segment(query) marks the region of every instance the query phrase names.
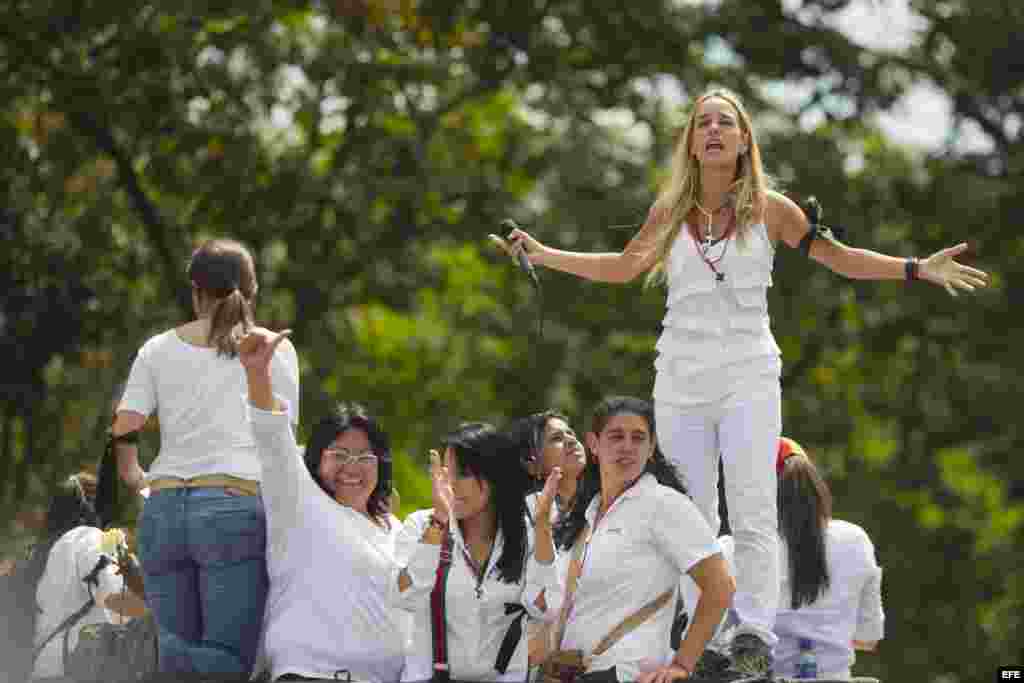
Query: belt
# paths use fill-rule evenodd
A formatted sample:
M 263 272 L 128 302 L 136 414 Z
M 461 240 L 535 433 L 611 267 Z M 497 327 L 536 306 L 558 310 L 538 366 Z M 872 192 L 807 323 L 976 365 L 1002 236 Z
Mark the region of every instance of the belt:
M 228 475 L 206 475 L 186 479 L 174 477 L 159 477 L 147 483 L 151 492 L 167 489 L 180 488 L 218 488 L 231 489 L 242 495 L 256 496 L 260 494 L 260 486 L 259 482 L 240 478 Z

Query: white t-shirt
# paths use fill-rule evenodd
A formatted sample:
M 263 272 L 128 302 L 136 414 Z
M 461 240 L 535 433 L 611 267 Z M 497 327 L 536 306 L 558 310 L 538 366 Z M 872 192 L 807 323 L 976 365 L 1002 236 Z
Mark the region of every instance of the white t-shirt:
M 881 597 L 882 570 L 876 563 L 874 547 L 866 532 L 858 525 L 835 518 L 829 522 L 826 533 L 826 558 L 831 582 L 823 595 L 810 605 L 791 610 L 791 588 L 788 572 L 788 552 L 784 542 L 780 547 L 780 606 L 776 617 L 775 632 L 779 639 L 775 652 L 774 673 L 783 676 L 794 676 L 800 638 L 813 640 L 819 675 L 825 677 L 848 677 L 855 658 L 851 640 L 878 641 L 884 637 L 884 615 Z
M 389 603 L 390 584 L 398 574 L 393 550 L 401 527 L 399 520 L 391 515 L 389 530 L 380 527 L 362 515 L 330 498 L 310 476 L 285 414 L 250 408 L 252 428 L 263 465 L 262 492 L 268 524 L 267 562 L 270 584 L 265 615 L 263 649 L 274 679 L 287 673 L 316 678 L 331 678 L 340 668 L 349 670 L 353 680 L 392 683 L 399 680 L 404 663 L 410 617 Z
M 96 527 L 79 526 L 65 533 L 51 548 L 44 572 L 37 586 L 36 599 L 42 611 L 37 618 L 34 644 L 37 648 L 63 621 L 83 607 L 90 598 L 89 588 L 83 580 L 97 565 L 104 550 L 104 533 Z M 79 631 L 83 626 L 100 623 L 115 623 L 122 618 L 100 606 L 108 595 L 121 592 L 124 580 L 116 574 L 116 567 L 109 563 L 97 576 L 99 586 L 92 589 L 96 604 L 70 629 L 68 642 L 69 652 L 73 651 L 78 641 Z M 63 651 L 63 632 L 53 637 L 40 653 L 35 662 L 33 677 L 39 678 L 63 676 L 64 672 Z
M 160 477 L 190 478 L 203 475 L 222 474 L 256 481 L 260 481 L 260 464 L 252 432 L 247 422 L 247 383 L 244 369 L 238 359 L 219 355 L 215 348 L 200 347 L 187 343 L 172 329 L 151 338 L 141 347 L 133 364 L 118 410 L 137 412 L 147 416 L 157 411 L 160 428 L 160 449 L 147 474 L 147 481 Z M 277 349 L 271 363 L 272 386 L 290 403 L 292 421 L 298 424 L 299 374 L 297 353 L 286 339 Z
M 547 591 L 557 583 L 556 562 L 541 564 L 534 557 L 532 527 L 527 523 L 528 542 L 527 555 L 523 575 L 518 583 L 507 583 L 499 579 L 496 564 L 502 553 L 503 537 L 499 529 L 481 586 L 465 558 L 468 550 L 457 523 L 453 517 L 450 528 L 453 535 L 453 555 L 446 586 L 447 644 L 451 678 L 457 680 L 480 681 L 524 681 L 528 668 L 526 617 L 522 621 L 523 631 L 504 674 L 499 674 L 495 668 L 500 646 L 516 614 L 507 613 L 506 603 L 525 606 L 527 615 L 540 619 L 555 617 L 558 607 L 549 602 Z M 423 681 L 431 678 L 433 663 L 430 593 L 434 586 L 442 546 L 420 543 L 432 511 L 428 509 L 415 512 L 407 517 L 398 541 L 398 561 L 405 566 L 413 585 L 399 592 L 397 577 L 393 585 L 392 598 L 396 604 L 413 613 L 412 640 L 402 681 Z M 535 601 L 543 591 L 548 609 L 543 613 L 535 607 Z
M 595 496 L 585 515 L 593 530 L 589 547 L 583 554 L 583 565 L 561 649 L 581 649 L 587 656 L 613 628 L 664 592 L 678 588 L 681 575 L 706 558 L 720 552 L 715 536 L 691 499 L 676 490 L 659 484 L 653 475 L 645 474 L 616 500 L 595 529 L 594 522 L 600 500 Z M 641 671 L 664 665 L 671 659 L 670 632 L 674 614 L 674 599 L 591 662 L 588 671 L 600 671 L 615 667 L 619 681 L 634 680 Z

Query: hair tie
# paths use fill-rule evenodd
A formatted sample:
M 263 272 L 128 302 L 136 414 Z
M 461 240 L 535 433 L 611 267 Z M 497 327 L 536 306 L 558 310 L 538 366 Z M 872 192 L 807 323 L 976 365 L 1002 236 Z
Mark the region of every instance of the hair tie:
M 780 436 L 778 440 L 776 467 L 777 474 L 781 475 L 784 469 L 785 461 L 790 457 L 797 455 L 801 455 L 806 457 L 806 453 L 800 444 L 788 437 Z

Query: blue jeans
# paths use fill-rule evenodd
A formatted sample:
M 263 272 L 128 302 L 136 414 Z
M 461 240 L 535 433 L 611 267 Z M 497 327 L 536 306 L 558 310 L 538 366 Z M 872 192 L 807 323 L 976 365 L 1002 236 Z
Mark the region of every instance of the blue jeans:
M 162 673 L 247 673 L 252 670 L 259 641 L 268 587 L 266 564 L 266 521 L 261 497 L 233 495 L 220 488 L 179 488 L 154 491 L 144 505 L 138 529 L 139 554 L 145 580 L 146 598 L 159 628 L 159 666 Z

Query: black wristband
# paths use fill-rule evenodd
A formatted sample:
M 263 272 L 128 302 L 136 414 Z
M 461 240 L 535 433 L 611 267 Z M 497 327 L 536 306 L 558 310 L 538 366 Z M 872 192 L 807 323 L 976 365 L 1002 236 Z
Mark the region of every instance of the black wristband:
M 905 260 L 905 279 L 909 281 L 919 280 L 919 272 L 920 262 L 916 257 L 912 257 Z
M 137 444 L 139 441 L 139 429 L 134 431 L 129 432 L 119 435 L 115 435 L 111 434 L 110 439 L 111 443 L 120 443 Z

